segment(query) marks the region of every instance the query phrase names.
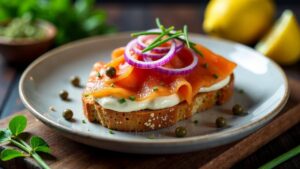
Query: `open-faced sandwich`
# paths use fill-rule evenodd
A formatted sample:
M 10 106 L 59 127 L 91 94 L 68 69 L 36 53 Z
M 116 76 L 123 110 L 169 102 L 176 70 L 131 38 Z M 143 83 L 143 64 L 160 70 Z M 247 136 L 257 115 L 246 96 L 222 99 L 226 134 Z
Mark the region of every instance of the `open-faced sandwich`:
M 94 122 L 98 122 L 107 128 L 124 131 L 141 131 L 154 130 L 167 127 L 173 125 L 179 121 L 190 117 L 194 114 L 208 109 L 217 104 L 222 104 L 229 100 L 233 93 L 234 79 L 233 72 L 236 64 L 218 55 L 201 45 L 189 41 L 187 33 L 186 25 L 183 30 L 175 31 L 173 27 L 166 28 L 157 21 L 159 30 L 153 30 L 132 34 L 137 38 L 130 41 L 126 46 L 115 49 L 112 53 L 111 61 L 107 63 L 100 62 L 96 62 L 89 77 L 89 81 L 82 97 L 84 112 L 89 121 Z

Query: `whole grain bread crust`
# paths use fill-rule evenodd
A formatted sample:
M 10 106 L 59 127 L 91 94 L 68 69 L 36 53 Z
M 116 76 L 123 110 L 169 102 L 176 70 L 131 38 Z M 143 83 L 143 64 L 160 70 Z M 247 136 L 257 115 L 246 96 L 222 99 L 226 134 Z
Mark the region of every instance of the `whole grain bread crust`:
M 193 99 L 192 105 L 186 102 L 182 102 L 179 104 L 172 107 L 162 109 L 158 110 L 145 110 L 130 112 L 131 113 L 123 112 L 119 112 L 103 108 L 96 102 L 94 97 L 90 96 L 82 96 L 83 107 L 84 113 L 87 118 L 91 122 L 99 122 L 101 125 L 110 129 L 124 131 L 144 131 L 155 130 L 171 126 L 177 123 L 178 121 L 186 119 L 190 117 L 195 113 L 204 111 L 214 106 L 223 104 L 229 100 L 233 94 L 234 88 L 234 77 L 232 73 L 230 81 L 226 86 L 216 91 L 201 93 L 197 94 Z

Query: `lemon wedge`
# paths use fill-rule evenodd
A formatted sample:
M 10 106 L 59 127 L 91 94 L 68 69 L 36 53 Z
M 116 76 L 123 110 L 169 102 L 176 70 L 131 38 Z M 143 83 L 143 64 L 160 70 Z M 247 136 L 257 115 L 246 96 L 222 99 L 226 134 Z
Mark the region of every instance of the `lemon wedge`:
M 255 46 L 256 50 L 269 57 L 280 64 L 287 65 L 293 64 L 293 63 L 297 62 L 300 58 L 300 29 L 298 24 L 296 18 L 291 10 L 285 10 L 279 19 L 275 24 L 268 34 Z
M 205 10 L 205 13 L 203 25 L 203 29 L 207 34 L 235 41 L 246 44 L 252 44 L 262 37 L 267 30 L 272 26 L 274 14 L 275 14 L 275 3 L 271 0 L 210 0 Z

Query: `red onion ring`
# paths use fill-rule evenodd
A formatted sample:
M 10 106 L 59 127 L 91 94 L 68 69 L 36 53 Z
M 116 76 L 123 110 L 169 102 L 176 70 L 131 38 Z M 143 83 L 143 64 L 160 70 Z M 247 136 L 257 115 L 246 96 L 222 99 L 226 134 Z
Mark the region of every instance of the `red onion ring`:
M 167 54 L 165 53 L 154 53 L 150 51 L 143 53 L 142 50 L 138 49 L 137 45 L 134 45 L 136 46 L 132 46 L 134 47 L 132 48 L 135 53 L 142 56 L 143 57 L 150 57 L 156 59 L 158 59 L 164 56 L 165 55 Z
M 190 50 L 189 50 L 192 54 L 193 60 L 190 65 L 186 66 L 187 67 L 176 69 L 168 68 L 161 66 L 159 66 L 155 69 L 159 72 L 170 75 L 185 75 L 191 73 L 196 66 L 197 66 L 198 62 L 198 56 L 194 51 Z M 149 61 L 151 62 L 152 61 L 151 58 L 147 57 L 144 57 L 144 60 L 148 62 Z
M 138 68 L 145 69 L 152 69 L 165 64 L 171 60 L 175 55 L 176 44 L 174 40 L 172 40 L 171 46 L 169 51 L 161 58 L 157 60 L 153 61 L 152 60 L 148 62 L 140 61 L 134 58 L 132 54 L 134 45 L 136 45 L 137 41 L 137 39 L 134 39 L 128 43 L 125 49 L 125 52 L 124 57 L 126 62 L 131 65 Z
M 147 47 L 148 45 L 143 41 L 153 38 L 157 36 L 153 36 L 149 35 L 147 36 L 139 36 L 137 39 L 137 44 L 143 49 Z M 153 51 L 151 52 L 161 53 L 165 53 L 169 51 L 170 49 L 170 47 L 156 47 L 150 51 Z M 184 46 L 184 43 L 179 40 L 175 39 L 174 41 L 176 42 L 176 52 L 180 51 Z

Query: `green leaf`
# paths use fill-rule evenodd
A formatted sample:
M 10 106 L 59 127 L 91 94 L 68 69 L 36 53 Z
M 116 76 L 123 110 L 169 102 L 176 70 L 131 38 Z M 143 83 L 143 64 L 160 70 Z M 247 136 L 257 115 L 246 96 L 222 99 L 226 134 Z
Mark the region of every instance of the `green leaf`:
M 84 30 L 91 33 L 92 32 L 97 31 L 97 28 L 98 30 L 101 26 L 102 25 L 104 24 L 105 19 L 105 15 L 97 14 L 98 15 L 94 15 L 88 18 L 83 22 L 83 26 Z
M 11 134 L 10 130 L 6 129 L 7 130 L 1 130 L 0 133 L 0 143 L 6 142 L 10 140 L 11 136 Z
M 69 9 L 71 5 L 71 1 L 69 0 L 51 0 L 50 2 L 49 0 L 52 9 L 56 11 L 64 11 L 69 10 Z
M 41 152 L 50 153 L 50 149 L 49 146 L 46 141 L 42 139 L 43 138 L 37 136 L 33 136 L 32 138 L 31 136 L 30 144 L 33 150 L 37 152 Z
M 16 116 L 12 119 L 10 120 L 9 124 L 9 128 L 12 134 L 12 135 L 17 136 L 21 133 L 23 132 L 27 125 L 27 120 L 25 116 L 23 115 L 18 115 Z
M 32 147 L 33 148 L 40 146 L 48 146 L 48 145 L 45 140 L 44 140 L 40 137 L 36 136 L 32 136 L 30 142 L 30 144 Z
M 74 4 L 74 8 L 77 15 L 80 16 L 84 17 L 88 15 L 90 12 L 91 11 L 92 11 L 95 1 L 96 0 L 76 0 Z
M 7 13 L 4 9 L 0 7 L 0 21 L 4 21 L 8 19 L 9 17 L 9 15 Z
M 25 13 L 29 13 L 32 14 L 34 10 L 35 10 L 37 5 L 37 1 L 35 0 L 27 0 L 23 2 L 19 5 L 17 11 L 18 9 L 18 15 L 21 16 L 25 14 Z
M 16 158 L 20 157 L 24 157 L 25 155 L 21 152 L 15 149 L 14 149 L 9 148 L 5 149 L 1 152 L 0 157 L 2 161 L 6 161 Z
M 45 146 L 41 146 L 39 147 L 35 147 L 37 148 L 33 151 L 37 152 L 41 152 L 50 154 L 51 152 L 51 151 L 50 147 Z

